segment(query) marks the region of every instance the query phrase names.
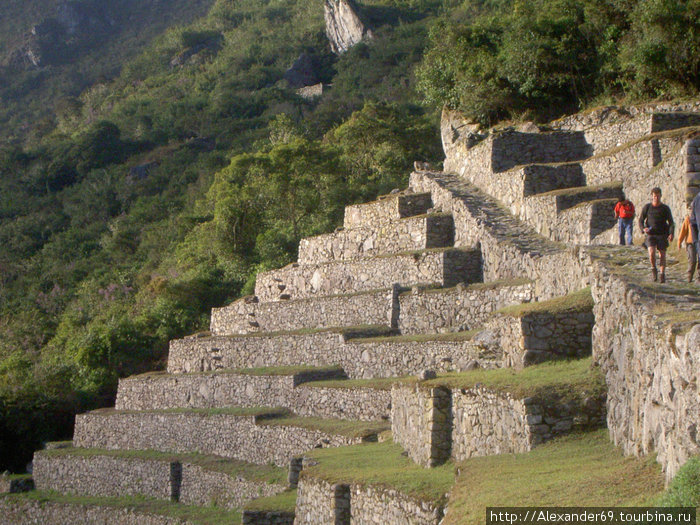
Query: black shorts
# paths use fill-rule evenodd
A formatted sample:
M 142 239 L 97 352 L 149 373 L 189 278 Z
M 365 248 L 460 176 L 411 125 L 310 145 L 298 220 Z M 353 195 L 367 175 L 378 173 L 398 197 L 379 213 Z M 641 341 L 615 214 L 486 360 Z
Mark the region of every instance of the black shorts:
M 648 247 L 655 247 L 661 251 L 666 251 L 669 245 L 668 235 L 651 235 L 647 234 L 645 244 Z

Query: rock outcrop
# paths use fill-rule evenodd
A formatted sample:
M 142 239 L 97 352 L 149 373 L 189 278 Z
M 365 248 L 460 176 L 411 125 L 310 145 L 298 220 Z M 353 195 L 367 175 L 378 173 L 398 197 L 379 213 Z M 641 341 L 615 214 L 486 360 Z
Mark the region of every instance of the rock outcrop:
M 309 86 L 313 86 L 319 83 L 318 77 L 316 74 L 315 64 L 312 56 L 306 53 L 302 53 L 295 61 L 290 68 L 286 71 L 284 76 L 288 83 L 290 88 L 303 88 Z
M 352 0 L 325 0 L 324 5 L 326 28 L 326 33 L 329 39 L 333 53 L 340 55 L 364 39 L 372 38 L 372 31 L 360 18 L 357 7 Z

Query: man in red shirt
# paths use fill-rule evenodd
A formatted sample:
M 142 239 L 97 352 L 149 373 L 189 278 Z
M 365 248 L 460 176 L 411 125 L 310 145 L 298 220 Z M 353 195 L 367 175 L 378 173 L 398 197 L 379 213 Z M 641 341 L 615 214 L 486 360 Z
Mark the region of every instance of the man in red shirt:
M 633 245 L 633 227 L 635 211 L 633 203 L 624 197 L 620 197 L 614 209 L 615 217 L 618 221 L 619 243 L 621 245 Z

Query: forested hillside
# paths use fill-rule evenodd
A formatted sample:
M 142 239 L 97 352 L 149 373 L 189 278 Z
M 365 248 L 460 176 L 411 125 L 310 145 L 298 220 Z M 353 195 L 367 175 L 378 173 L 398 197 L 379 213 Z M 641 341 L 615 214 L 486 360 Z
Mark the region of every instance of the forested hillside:
M 300 238 L 331 230 L 341 223 L 343 207 L 405 185 L 413 160 L 440 162 L 438 117 L 444 103 L 487 125 L 503 119 L 548 118 L 595 104 L 697 95 L 700 39 L 698 2 L 674 0 L 565 0 L 534 2 L 495 0 L 365 0 L 360 7 L 375 36 L 339 57 L 332 54 L 324 29 L 322 0 L 232 0 L 167 2 L 114 2 L 102 12 L 98 1 L 8 2 L 0 6 L 1 99 L 0 200 L 0 469 L 21 470 L 41 441 L 69 436 L 75 412 L 112 404 L 117 378 L 162 366 L 168 340 L 207 328 L 209 310 L 251 291 L 256 272 L 292 262 Z M 305 52 L 316 80 L 332 87 L 315 99 L 302 98 L 285 78 L 285 71 Z M 63 15 L 67 5 L 100 31 L 71 33 Z M 37 65 L 22 58 L 33 45 L 45 53 Z M 38 23 L 46 41 L 28 37 Z

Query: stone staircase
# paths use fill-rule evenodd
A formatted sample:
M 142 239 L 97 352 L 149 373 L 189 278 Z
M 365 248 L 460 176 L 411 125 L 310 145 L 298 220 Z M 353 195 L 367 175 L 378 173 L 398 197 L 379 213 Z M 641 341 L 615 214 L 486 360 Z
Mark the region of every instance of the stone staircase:
M 444 504 L 382 487 L 369 474 L 367 480 L 347 479 L 342 468 L 323 479 L 308 454 L 313 449 L 344 452 L 392 437 L 419 466 L 431 467 L 476 456 L 521 452 L 576 429 L 605 425 L 605 382 L 589 364 L 597 309 L 604 300 L 589 289 L 594 255 L 573 245 L 611 242 L 612 204 L 631 187 L 628 179 L 596 180 L 604 162 L 620 162 L 621 152 L 597 152 L 581 131 L 544 133 L 509 132 L 488 138 L 447 160 L 446 167 L 461 174 L 419 170 L 412 172 L 409 187 L 369 203 L 347 207 L 342 230 L 300 241 L 298 263 L 257 275 L 255 294 L 212 311 L 210 331 L 171 341 L 166 371 L 121 379 L 115 407 L 78 415 L 72 445 L 36 452 L 33 477 L 46 504 L 45 523 L 59 522 L 55 513 L 78 516 L 75 504 L 90 510 L 74 523 L 128 523 L 129 509 L 104 518 L 115 496 L 137 495 L 172 503 L 169 511 L 214 503 L 232 510 L 217 522 L 322 524 L 373 523 L 382 515 L 387 523 L 437 524 L 444 514 Z M 64 500 L 47 491 L 106 500 L 91 504 Z M 33 501 L 18 500 L 29 521 L 42 514 Z M 168 514 L 148 513 L 154 523 L 182 523 Z M 147 512 L 132 501 L 126 506 L 141 517 Z M 689 176 L 693 151 L 686 145 Z

